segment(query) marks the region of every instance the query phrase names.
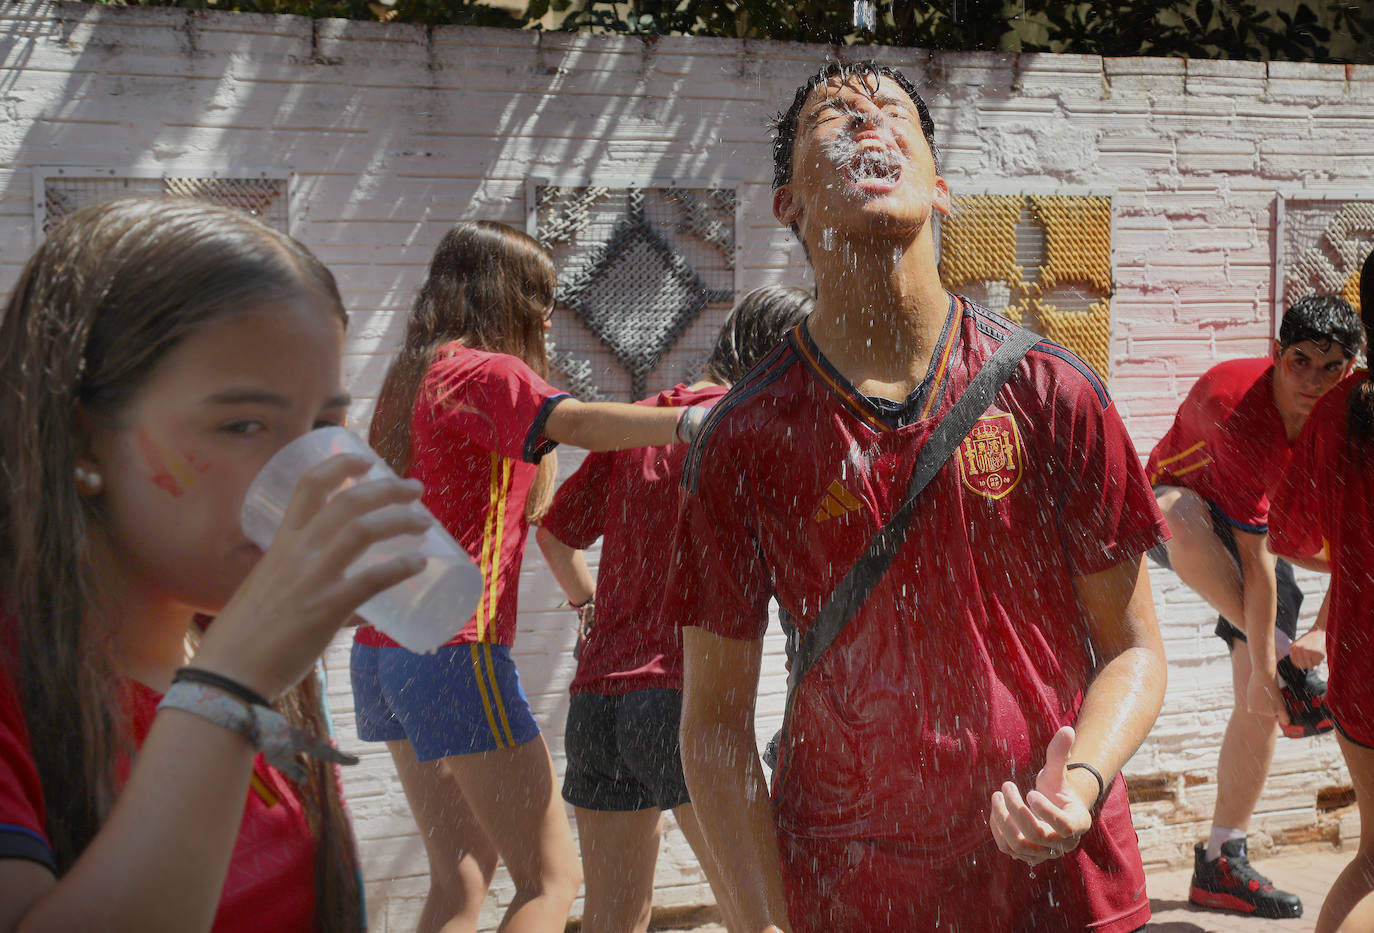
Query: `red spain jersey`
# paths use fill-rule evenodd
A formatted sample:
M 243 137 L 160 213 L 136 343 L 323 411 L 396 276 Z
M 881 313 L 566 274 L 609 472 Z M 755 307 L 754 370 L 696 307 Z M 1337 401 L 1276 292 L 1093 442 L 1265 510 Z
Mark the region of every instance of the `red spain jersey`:
M 974 893 L 981 909 L 969 929 L 1136 929 L 1149 918 L 1142 865 L 1120 778 L 1077 852 L 1032 869 L 996 852 L 987 823 L 991 794 L 1007 779 L 1031 787 L 1050 739 L 1060 726 L 1074 722 L 1096 667 L 1087 627 L 1072 580 L 1132 560 L 1168 536 L 1134 448 L 1102 383 L 1081 359 L 1044 340 L 1034 348 L 923 494 L 904 544 L 860 611 L 806 676 L 795 696 L 772 790 L 791 919 L 797 930 L 927 929 Z M 821 606 L 902 500 L 917 454 L 943 415 L 1014 325 L 960 298 L 954 299 L 926 381 L 903 405 L 883 405 L 863 396 L 820 354 L 801 324 L 783 345 L 717 404 L 690 454 L 665 611 L 672 622 L 740 640 L 763 637 L 770 596 L 806 631 Z M 850 915 L 840 923 L 832 912 L 839 903 Z
M 1362 370 L 1350 375 L 1318 402 L 1297 440 L 1292 460 L 1273 501 L 1269 543 L 1276 553 L 1297 558 L 1311 557 L 1328 546 L 1332 573 L 1326 643 L 1329 669 L 1327 705 L 1344 732 L 1361 743 L 1374 746 L 1374 572 L 1374 448 L 1353 447 L 1347 443 L 1347 399 L 1354 388 L 1369 375 Z
M 454 341 L 439 350 L 417 393 L 412 422 L 410 476 L 424 483 L 423 503 L 463 547 L 482 571 L 485 588 L 471 619 L 454 619 L 455 635 L 446 645 L 488 642 L 512 645 L 516 632 L 518 583 L 528 528 L 524 506 L 541 457 L 557 445 L 542 435 L 545 422 L 557 403 L 569 396 L 548 384 L 521 360 L 512 355 L 474 350 Z M 399 644 L 370 626 L 360 626 L 354 640 L 370 646 L 395 646 Z
M 1272 359 L 1258 358 L 1227 361 L 1210 368 L 1195 384 L 1180 407 L 1171 428 L 1151 452 L 1147 468 L 1151 483 L 1187 487 L 1221 510 L 1231 524 L 1244 531 L 1263 535 L 1267 528 L 1270 497 L 1275 490 L 1293 452 L 1274 398 Z
M 581 653 L 571 691 L 612 695 L 654 688 L 682 689 L 681 637 L 676 627 L 664 624 L 659 612 L 664 584 L 664 545 L 671 541 L 677 513 L 679 483 L 687 449 L 681 444 L 589 454 L 577 471 L 562 485 L 541 525 L 566 545 L 585 550 L 600 536 L 603 540 L 597 577 L 595 622 Z M 723 386 L 711 386 L 693 391 L 682 384 L 636 404 L 654 407 L 682 407 L 712 403 L 726 392 Z
M 310 933 L 315 930 L 314 842 L 300 798 L 293 784 L 259 757 L 255 758 L 252 782 L 213 926 L 214 933 L 260 933 L 265 930 Z M 0 857 L 26 858 L 54 869 L 53 855 L 45 831 L 46 807 L 17 690 L 5 664 L 0 664 Z M 150 729 L 162 695 L 133 681 L 125 682 L 124 710 L 133 745 L 140 748 Z M 128 777 L 129 761 L 122 762 L 119 772 L 121 782 Z

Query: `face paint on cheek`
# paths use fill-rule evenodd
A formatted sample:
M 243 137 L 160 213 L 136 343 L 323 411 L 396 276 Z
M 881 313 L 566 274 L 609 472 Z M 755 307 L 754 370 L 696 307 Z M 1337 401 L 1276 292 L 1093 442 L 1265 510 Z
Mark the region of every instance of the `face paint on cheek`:
M 166 448 L 144 431 L 139 431 L 136 438 L 149 471 L 152 484 L 178 498 L 194 483 L 197 473 L 209 468 L 207 463 L 203 469 L 195 469 L 185 457 Z
M 183 451 L 182 455 L 187 465 L 197 474 L 203 474 L 211 469 L 211 463 L 193 451 Z

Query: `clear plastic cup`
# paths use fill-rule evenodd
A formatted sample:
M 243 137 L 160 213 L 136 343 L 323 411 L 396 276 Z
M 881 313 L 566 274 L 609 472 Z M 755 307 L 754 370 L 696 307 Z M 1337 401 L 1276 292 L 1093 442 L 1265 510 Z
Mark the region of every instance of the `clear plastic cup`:
M 422 653 L 433 652 L 464 626 L 477 606 L 483 586 L 483 576 L 463 549 L 437 521 L 422 535 L 397 536 L 374 544 L 349 568 L 349 574 L 397 556 L 418 553 L 428 557 L 424 571 L 374 596 L 358 608 L 357 614 L 411 651 Z M 248 491 L 241 512 L 241 523 L 247 537 L 264 550 L 269 546 L 279 528 L 284 512 L 303 472 L 338 454 L 360 454 L 374 461 L 370 471 L 353 482 L 395 477 L 394 472 L 363 439 L 341 427 L 312 430 L 279 450 L 255 478 Z

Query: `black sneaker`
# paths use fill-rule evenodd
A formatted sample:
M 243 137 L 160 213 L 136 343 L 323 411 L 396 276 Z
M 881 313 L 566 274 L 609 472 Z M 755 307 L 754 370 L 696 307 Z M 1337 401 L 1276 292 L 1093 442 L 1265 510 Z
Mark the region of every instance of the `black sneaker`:
M 1204 844 L 1195 846 L 1195 866 L 1188 899 L 1195 905 L 1210 909 L 1227 910 L 1272 919 L 1296 918 L 1302 916 L 1302 906 L 1299 896 L 1276 890 L 1271 882 L 1251 866 L 1246 856 L 1246 839 L 1234 839 L 1222 844 L 1221 855 L 1214 861 L 1206 861 Z
M 1327 685 L 1315 671 L 1300 669 L 1287 656 L 1278 662 L 1277 671 L 1280 683 L 1280 693 L 1291 723 L 1282 727 L 1283 734 L 1291 739 L 1317 735 L 1332 731 L 1334 724 L 1325 703 Z

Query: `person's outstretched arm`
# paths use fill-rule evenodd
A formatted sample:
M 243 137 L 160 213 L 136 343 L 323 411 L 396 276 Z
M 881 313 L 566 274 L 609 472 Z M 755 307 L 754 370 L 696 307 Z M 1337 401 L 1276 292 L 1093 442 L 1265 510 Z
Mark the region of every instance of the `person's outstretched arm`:
M 729 910 L 742 926 L 735 933 L 780 933 L 789 929 L 776 836 L 767 784 L 754 735 L 754 708 L 762 654 L 762 640 L 732 640 L 695 627 L 683 628 L 684 688 L 681 730 L 682 766 L 693 805 L 719 876 L 727 880 Z
M 1097 673 L 1087 691 L 1074 728 L 1060 729 L 1046 751 L 1046 766 L 1037 777 L 1036 788 L 1025 795 L 1010 782 L 993 795 L 990 827 L 1000 850 L 1032 864 L 1070 852 L 1093 823 L 1091 807 L 1098 795 L 1097 779 L 1086 769 L 1068 769 L 1068 765 L 1079 761 L 1095 767 L 1107 788 L 1147 735 L 1162 706 L 1166 680 L 1165 659 L 1143 556 L 1073 580 L 1095 653 L 1101 659 Z
M 549 414 L 544 427 L 544 434 L 552 440 L 594 451 L 606 451 L 638 447 L 671 445 L 691 437 L 679 438 L 677 429 L 679 416 L 697 417 L 688 413 L 701 409 L 657 407 L 610 402 L 583 402 L 569 398 L 559 402 Z

